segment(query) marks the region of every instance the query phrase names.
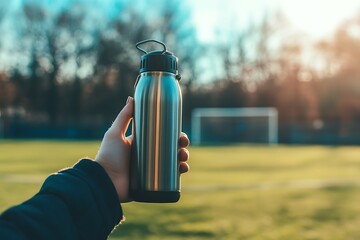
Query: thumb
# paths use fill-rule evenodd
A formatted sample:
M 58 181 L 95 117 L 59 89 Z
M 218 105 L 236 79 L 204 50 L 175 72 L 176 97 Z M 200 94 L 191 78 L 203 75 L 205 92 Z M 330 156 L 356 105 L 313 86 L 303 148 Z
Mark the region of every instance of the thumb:
M 131 120 L 133 116 L 134 100 L 132 97 L 128 97 L 126 104 L 119 114 L 118 115 L 111 126 L 112 130 L 119 134 L 119 133 L 123 135 L 125 134 Z

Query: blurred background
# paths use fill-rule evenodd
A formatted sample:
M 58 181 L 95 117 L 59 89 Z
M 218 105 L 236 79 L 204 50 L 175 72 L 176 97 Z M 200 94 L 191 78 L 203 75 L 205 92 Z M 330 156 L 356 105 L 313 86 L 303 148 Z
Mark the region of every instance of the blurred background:
M 193 109 L 209 107 L 273 107 L 277 109 L 279 125 L 278 137 L 279 143 L 354 144 L 360 144 L 360 70 L 359 66 L 360 48 L 360 3 L 356 1 L 315 1 L 234 1 L 201 1 L 159 0 L 155 1 L 79 0 L 54 1 L 46 0 L 16 0 L 0 2 L 0 138 L 40 138 L 99 139 L 123 105 L 128 95 L 133 95 L 133 86 L 138 73 L 140 52 L 135 49 L 135 42 L 150 38 L 161 40 L 179 57 L 182 89 L 184 102 L 183 129 L 191 135 L 191 116 Z
M 138 74 L 141 53 L 134 46 L 139 41 L 152 38 L 165 42 L 169 50 L 179 57 L 183 100 L 183 131 L 187 133 L 194 144 L 189 147 L 191 172 L 183 175 L 181 199 L 178 204 L 150 204 L 132 203 L 122 204 L 127 220 L 111 234 L 110 239 L 300 239 L 360 239 L 360 179 L 360 2 L 355 0 L 167 0 L 12 0 L 0 2 L 0 212 L 33 196 L 50 173 L 74 164 L 80 157 L 96 155 L 102 136 L 125 103 L 128 96 L 133 96 L 135 80 Z M 143 46 L 148 50 L 159 49 L 156 45 Z

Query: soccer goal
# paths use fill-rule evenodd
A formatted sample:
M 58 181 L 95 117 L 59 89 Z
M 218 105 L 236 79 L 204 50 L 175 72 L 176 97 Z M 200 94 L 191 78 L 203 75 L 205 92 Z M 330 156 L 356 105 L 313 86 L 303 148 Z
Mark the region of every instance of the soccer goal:
M 278 113 L 276 108 L 198 108 L 193 110 L 191 123 L 192 131 L 192 144 L 198 145 L 203 144 L 215 144 L 238 143 L 254 143 L 274 145 L 278 143 Z

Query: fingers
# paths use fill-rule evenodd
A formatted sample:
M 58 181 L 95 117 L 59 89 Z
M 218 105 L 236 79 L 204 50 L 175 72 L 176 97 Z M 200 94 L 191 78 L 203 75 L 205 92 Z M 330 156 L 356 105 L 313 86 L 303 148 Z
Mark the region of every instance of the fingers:
M 132 97 L 128 97 L 126 105 L 124 107 L 118 115 L 113 123 L 110 129 L 118 134 L 120 134 L 124 135 L 126 131 L 133 116 L 134 101 Z
M 189 158 L 189 151 L 185 148 L 181 148 L 178 153 L 178 159 L 179 161 L 183 161 L 183 162 L 188 160 Z
M 179 140 L 179 145 L 180 149 L 178 153 L 178 159 L 180 162 L 179 167 L 179 171 L 181 174 L 184 173 L 188 172 L 190 169 L 189 165 L 185 162 L 189 159 L 189 151 L 185 148 L 189 146 L 190 142 L 188 136 L 183 132 L 181 132 Z
M 179 170 L 180 174 L 188 172 L 190 169 L 189 165 L 185 162 L 180 162 Z
M 181 148 L 185 148 L 185 147 L 189 146 L 190 142 L 188 136 L 183 132 L 181 132 L 179 140 L 179 144 Z
M 188 150 L 184 147 L 187 147 L 189 144 L 189 140 L 186 135 L 187 134 L 182 133 L 182 135 L 180 138 L 180 147 L 181 147 L 178 153 L 178 160 L 180 161 L 179 166 L 179 170 L 180 174 L 188 172 L 190 170 L 190 166 L 186 162 L 189 158 L 190 155 Z

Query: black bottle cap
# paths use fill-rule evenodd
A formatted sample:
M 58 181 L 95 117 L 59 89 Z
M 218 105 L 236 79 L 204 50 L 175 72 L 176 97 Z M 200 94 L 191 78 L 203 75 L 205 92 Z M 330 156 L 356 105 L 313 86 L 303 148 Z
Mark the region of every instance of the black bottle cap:
M 141 56 L 140 71 L 140 73 L 152 71 L 159 71 L 168 72 L 176 74 L 178 73 L 178 58 L 172 53 L 166 50 L 166 47 L 164 43 L 154 40 L 146 40 L 136 44 L 136 47 L 141 51 L 145 53 L 145 55 Z M 164 49 L 162 50 L 153 51 L 148 53 L 143 49 L 138 46 L 140 45 L 148 42 L 155 42 L 162 45 Z

